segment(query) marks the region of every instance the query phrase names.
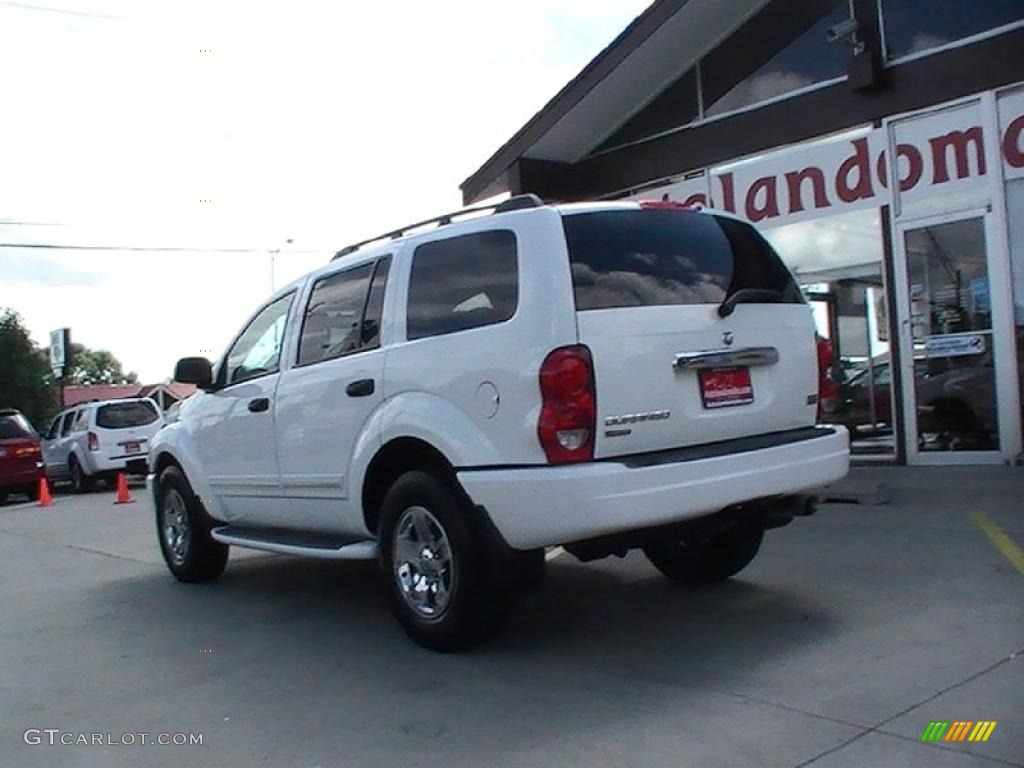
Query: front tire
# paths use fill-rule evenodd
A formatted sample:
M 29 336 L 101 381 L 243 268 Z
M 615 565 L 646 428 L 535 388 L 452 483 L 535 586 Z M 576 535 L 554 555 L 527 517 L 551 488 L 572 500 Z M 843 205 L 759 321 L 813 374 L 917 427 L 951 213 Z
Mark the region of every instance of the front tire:
M 759 525 L 747 523 L 739 523 L 723 532 L 701 540 L 666 542 L 646 546 L 643 550 L 650 562 L 667 577 L 679 582 L 689 584 L 704 584 L 723 581 L 737 574 L 750 563 L 759 551 L 765 530 Z
M 223 573 L 228 559 L 229 547 L 213 539 L 210 533 L 212 521 L 200 504 L 181 470 L 172 466 L 163 470 L 158 481 L 156 519 L 158 538 L 162 554 L 170 571 L 178 581 L 192 583 L 214 580 Z
M 468 649 L 485 641 L 494 635 L 508 614 L 512 597 L 511 590 L 497 588 L 489 574 L 482 545 L 471 523 L 470 510 L 453 484 L 423 471 L 410 471 L 399 477 L 387 492 L 383 501 L 380 528 L 381 561 L 388 581 L 394 612 L 408 636 L 418 644 L 429 649 L 446 652 Z

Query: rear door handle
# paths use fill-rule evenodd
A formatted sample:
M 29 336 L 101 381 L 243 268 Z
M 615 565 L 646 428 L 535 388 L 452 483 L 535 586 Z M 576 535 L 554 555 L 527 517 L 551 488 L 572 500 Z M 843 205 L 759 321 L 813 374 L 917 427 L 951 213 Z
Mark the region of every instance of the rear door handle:
M 270 402 L 268 398 L 262 397 L 250 400 L 247 406 L 249 411 L 254 413 L 268 411 Z
M 365 397 L 373 394 L 375 390 L 375 383 L 373 379 L 362 379 L 351 382 L 347 385 L 346 390 L 347 395 L 354 397 Z

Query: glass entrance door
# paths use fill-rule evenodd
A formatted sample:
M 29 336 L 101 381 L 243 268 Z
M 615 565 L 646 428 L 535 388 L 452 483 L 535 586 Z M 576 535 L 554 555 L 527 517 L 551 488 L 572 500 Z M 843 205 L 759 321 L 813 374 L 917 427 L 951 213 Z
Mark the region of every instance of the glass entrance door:
M 906 277 L 901 327 L 902 372 L 908 461 L 919 463 L 961 463 L 965 461 L 1000 461 L 1001 430 L 997 391 L 1000 362 L 994 342 L 992 302 L 989 274 L 990 217 L 985 210 L 910 222 L 897 227 Z

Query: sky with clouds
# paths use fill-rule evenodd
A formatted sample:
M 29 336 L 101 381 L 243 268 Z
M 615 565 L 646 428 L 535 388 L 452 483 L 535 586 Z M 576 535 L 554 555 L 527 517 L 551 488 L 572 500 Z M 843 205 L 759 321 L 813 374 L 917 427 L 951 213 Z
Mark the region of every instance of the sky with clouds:
M 293 239 L 277 259 L 277 286 L 325 262 L 340 245 L 460 206 L 459 184 L 649 4 L 649 0 L 525 0 L 510 4 L 454 0 L 351 3 L 218 0 L 0 0 L 0 71 L 5 72 L 0 140 L 0 243 L 244 249 L 250 253 L 74 251 L 0 247 L 0 306 L 18 310 L 40 344 L 54 327 L 71 326 L 75 341 L 110 350 L 145 381 L 165 380 L 177 358 L 209 349 L 217 354 L 270 290 L 270 251 Z

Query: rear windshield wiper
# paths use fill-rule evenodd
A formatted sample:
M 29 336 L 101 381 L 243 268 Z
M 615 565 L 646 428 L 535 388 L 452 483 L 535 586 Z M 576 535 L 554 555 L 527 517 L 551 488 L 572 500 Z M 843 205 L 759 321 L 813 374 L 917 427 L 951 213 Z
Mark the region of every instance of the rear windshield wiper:
M 736 291 L 727 297 L 719 306 L 717 310 L 720 317 L 727 317 L 733 313 L 737 304 L 742 303 L 748 303 L 777 301 L 783 298 L 783 293 L 779 290 L 756 288 L 748 288 Z

